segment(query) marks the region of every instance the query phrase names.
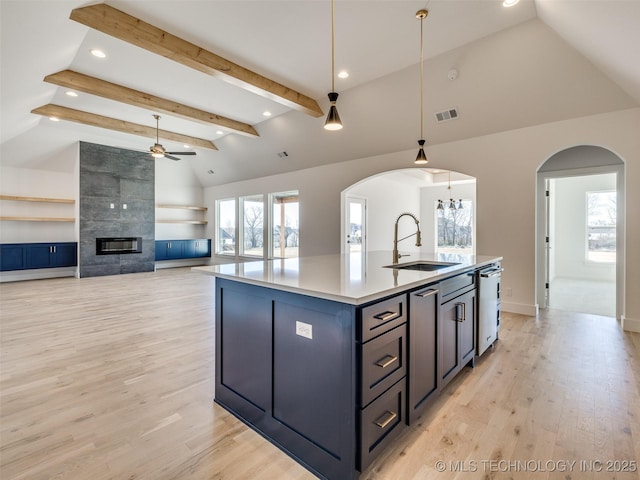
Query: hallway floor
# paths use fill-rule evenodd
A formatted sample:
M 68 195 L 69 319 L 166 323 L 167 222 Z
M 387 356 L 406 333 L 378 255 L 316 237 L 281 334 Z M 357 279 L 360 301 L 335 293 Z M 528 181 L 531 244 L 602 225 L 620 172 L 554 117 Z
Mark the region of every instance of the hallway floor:
M 549 307 L 553 309 L 613 317 L 616 315 L 616 287 L 615 282 L 602 282 L 587 280 L 568 278 L 556 278 L 551 282 L 550 289 L 550 298 Z

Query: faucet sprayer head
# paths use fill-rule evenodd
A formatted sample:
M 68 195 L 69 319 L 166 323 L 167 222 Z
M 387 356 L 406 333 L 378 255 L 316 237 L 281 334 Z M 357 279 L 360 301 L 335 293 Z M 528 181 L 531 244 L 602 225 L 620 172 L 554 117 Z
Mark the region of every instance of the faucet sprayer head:
M 418 230 L 416 234 L 416 242 L 415 246 L 419 246 L 418 247 L 422 246 L 421 241 L 421 232 L 418 228 Z

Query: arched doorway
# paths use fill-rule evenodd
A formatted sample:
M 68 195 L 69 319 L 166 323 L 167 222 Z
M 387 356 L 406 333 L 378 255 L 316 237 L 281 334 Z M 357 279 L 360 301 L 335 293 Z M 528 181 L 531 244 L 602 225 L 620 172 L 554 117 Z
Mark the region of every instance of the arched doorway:
M 543 163 L 538 170 L 537 187 L 537 231 L 536 242 L 537 264 L 536 287 L 539 307 L 583 312 L 620 318 L 623 309 L 624 275 L 624 163 L 616 154 L 602 147 L 584 145 L 569 148 L 556 153 Z
M 430 168 L 410 168 L 386 172 L 366 178 L 344 190 L 341 199 L 341 236 L 341 253 L 364 250 L 391 250 L 393 246 L 394 223 L 399 214 L 406 212 L 414 213 L 419 218 L 422 231 L 422 247 L 417 247 L 410 242 L 402 245 L 406 252 L 417 251 L 436 253 L 446 248 L 457 248 L 460 253 L 475 253 L 475 218 L 476 182 L 475 178 L 462 173 Z M 413 233 L 411 222 L 399 224 L 399 237 Z M 455 227 L 456 236 L 452 246 L 451 235 L 441 235 L 445 226 L 450 233 Z M 438 199 L 444 203 L 444 209 L 437 211 Z M 451 199 L 455 200 L 456 211 L 449 207 Z M 353 218 L 361 219 L 361 224 L 354 223 Z M 461 201 L 464 209 L 456 210 Z M 462 240 L 462 236 L 468 234 L 469 239 Z

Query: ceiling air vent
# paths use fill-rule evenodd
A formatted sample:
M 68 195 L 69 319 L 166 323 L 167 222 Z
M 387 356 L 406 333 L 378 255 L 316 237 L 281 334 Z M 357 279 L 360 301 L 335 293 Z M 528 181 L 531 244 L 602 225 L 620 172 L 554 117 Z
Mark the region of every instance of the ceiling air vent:
M 288 157 L 288 153 L 286 151 L 282 151 L 282 152 L 277 153 L 277 156 L 280 158 L 284 158 Z
M 437 122 L 442 122 L 456 119 L 460 116 L 458 112 L 456 107 L 435 113 L 435 116 L 437 120 Z

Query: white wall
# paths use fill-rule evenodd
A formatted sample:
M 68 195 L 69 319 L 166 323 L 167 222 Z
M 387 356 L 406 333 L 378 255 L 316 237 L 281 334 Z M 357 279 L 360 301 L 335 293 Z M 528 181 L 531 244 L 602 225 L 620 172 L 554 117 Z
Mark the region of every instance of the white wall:
M 551 250 L 555 265 L 555 277 L 584 279 L 615 282 L 616 271 L 615 264 L 594 263 L 586 260 L 587 213 L 586 192 L 607 191 L 616 190 L 616 174 L 558 178 L 552 182 L 553 187 L 550 193 L 554 200 L 555 222 L 555 248 Z
M 164 158 L 156 160 L 155 183 L 155 205 L 181 205 L 204 206 L 204 191 L 192 168 L 190 166 L 188 157 L 177 162 Z M 202 238 L 207 238 L 207 227 L 202 225 L 157 222 L 160 220 L 210 220 L 211 212 L 201 212 L 192 210 L 178 209 L 156 208 L 156 222 L 155 239 L 160 240 Z
M 472 200 L 474 210 L 472 214 L 472 225 L 475 241 L 476 231 L 475 213 L 476 199 L 476 187 L 475 183 L 470 183 L 458 184 L 452 183 L 451 188 L 451 195 L 448 189 L 448 185 L 442 185 L 427 187 L 421 189 L 421 206 L 423 230 L 423 246 L 422 250 L 425 252 L 435 252 L 437 243 L 437 217 L 435 207 L 438 200 L 448 201 L 452 195 L 456 201 L 460 199 L 467 200 Z M 475 253 L 476 242 L 474 241 L 474 251 Z M 444 207 L 447 208 L 447 202 Z
M 75 204 L 46 203 L 0 200 L 0 216 L 55 217 L 77 217 L 78 182 L 76 172 L 62 172 L 10 167 L 0 167 L 0 192 L 4 195 L 10 195 L 32 197 L 57 198 L 72 199 L 77 200 Z M 2 221 L 0 228 L 0 243 L 55 242 L 71 242 L 76 241 L 76 233 L 75 222 L 39 222 L 17 221 Z
M 458 171 L 477 178 L 477 213 L 477 254 L 504 256 L 503 286 L 512 290 L 512 297 L 503 298 L 503 308 L 508 311 L 535 312 L 536 305 L 535 286 L 536 273 L 535 252 L 535 191 L 537 168 L 556 152 L 575 145 L 598 145 L 613 151 L 625 161 L 627 185 L 640 185 L 640 108 L 567 120 L 427 147 L 429 167 Z M 372 157 L 205 189 L 205 202 L 212 212 L 216 198 L 298 189 L 300 193 L 300 216 L 301 256 L 340 252 L 340 193 L 349 186 L 374 174 L 412 166 L 416 151 L 412 150 Z M 640 321 L 640 296 L 630 293 L 640 291 L 640 251 L 629 248 L 627 254 L 625 315 L 630 319 Z M 640 188 L 627 188 L 626 236 L 628 245 L 640 245 Z
M 367 247 L 369 251 L 380 250 L 393 250 L 394 226 L 397 218 L 401 213 L 409 212 L 421 219 L 420 202 L 420 189 L 415 186 L 406 184 L 387 178 L 383 175 L 372 178 L 349 189 L 344 193 L 367 198 Z M 416 232 L 415 222 L 410 218 L 403 218 L 398 225 L 398 239 Z M 399 243 L 399 251 L 403 253 L 420 251 L 420 248 L 415 246 L 415 236 Z M 421 221 L 421 230 L 425 229 Z

